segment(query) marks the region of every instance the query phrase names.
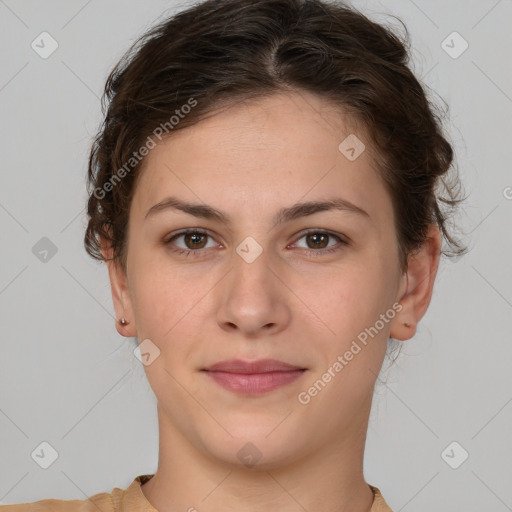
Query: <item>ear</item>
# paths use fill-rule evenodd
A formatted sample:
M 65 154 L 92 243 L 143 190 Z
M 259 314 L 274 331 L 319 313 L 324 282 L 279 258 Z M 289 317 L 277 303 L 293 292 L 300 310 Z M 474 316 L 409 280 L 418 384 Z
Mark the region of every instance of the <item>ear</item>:
M 411 338 L 415 335 L 417 325 L 428 309 L 432 295 L 434 283 L 440 261 L 441 235 L 437 225 L 430 225 L 426 239 L 422 246 L 408 257 L 408 267 L 402 278 L 397 300 L 403 306 L 391 323 L 390 336 L 398 340 L 406 340 Z
M 125 272 L 116 261 L 112 260 L 113 254 L 113 250 L 109 241 L 101 237 L 101 250 L 106 262 L 108 270 L 112 296 L 116 317 L 116 328 L 119 334 L 125 337 L 135 337 L 137 333 L 134 318 L 130 292 L 128 285 L 127 277 Z M 129 323 L 122 325 L 119 321 L 123 318 Z

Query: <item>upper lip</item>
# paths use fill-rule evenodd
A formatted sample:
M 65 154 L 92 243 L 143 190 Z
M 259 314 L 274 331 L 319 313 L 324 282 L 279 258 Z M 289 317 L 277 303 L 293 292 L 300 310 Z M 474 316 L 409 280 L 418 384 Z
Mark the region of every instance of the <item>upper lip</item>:
M 270 372 L 285 371 L 304 370 L 305 368 L 298 367 L 275 359 L 262 359 L 254 361 L 246 361 L 238 359 L 233 359 L 219 362 L 203 369 L 207 371 L 215 371 L 231 373 L 246 374 L 268 373 Z

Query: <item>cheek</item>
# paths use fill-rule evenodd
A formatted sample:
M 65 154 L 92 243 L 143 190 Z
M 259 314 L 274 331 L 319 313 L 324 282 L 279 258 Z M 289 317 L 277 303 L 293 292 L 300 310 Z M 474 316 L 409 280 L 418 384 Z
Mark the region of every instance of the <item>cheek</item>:
M 317 347 L 322 346 L 322 351 L 329 360 L 344 352 L 359 335 L 375 325 L 380 316 L 392 306 L 394 285 L 391 272 L 378 262 L 374 264 L 360 264 L 348 265 L 326 273 L 319 273 L 315 276 L 296 284 L 297 293 L 305 304 L 306 317 L 304 321 L 308 323 L 310 335 L 315 341 Z M 386 323 L 377 336 L 386 338 L 390 323 Z
M 181 269 L 164 261 L 155 262 L 138 267 L 135 273 L 131 293 L 139 340 L 150 339 L 160 350 L 166 361 L 166 365 L 174 365 L 174 361 L 186 360 L 193 345 L 195 335 L 197 338 L 198 327 L 204 323 L 208 301 L 205 295 L 208 291 L 215 284 L 215 280 L 203 270 L 192 270 L 193 265 L 187 266 Z
M 183 310 L 187 303 L 186 290 L 182 285 L 176 273 L 171 274 L 165 266 L 154 262 L 150 262 L 143 265 L 134 266 L 134 277 L 131 288 L 131 298 L 137 325 L 138 336 L 140 340 L 149 338 L 160 347 L 176 328 L 172 326 L 179 325 L 178 320 L 185 314 Z
M 192 297 L 187 297 L 182 289 L 179 280 L 163 273 L 147 267 L 139 272 L 134 283 L 132 298 L 136 320 L 139 343 L 149 339 L 153 345 L 149 345 L 154 356 L 151 363 L 143 367 L 151 387 L 158 399 L 162 398 L 163 394 L 178 399 L 180 391 L 176 380 L 181 381 L 181 370 L 186 367 L 193 342 L 194 333 L 190 323 L 194 318 L 195 308 L 191 305 L 198 302 Z
M 164 319 L 164 312 L 167 312 L 167 317 L 170 321 L 170 317 L 174 308 L 170 307 L 173 301 L 173 289 L 160 279 L 158 279 L 158 274 L 153 271 L 145 270 L 143 271 L 138 271 L 132 295 L 132 300 L 137 318 L 137 326 L 144 330 L 151 326 L 152 332 L 155 326 L 160 325 Z

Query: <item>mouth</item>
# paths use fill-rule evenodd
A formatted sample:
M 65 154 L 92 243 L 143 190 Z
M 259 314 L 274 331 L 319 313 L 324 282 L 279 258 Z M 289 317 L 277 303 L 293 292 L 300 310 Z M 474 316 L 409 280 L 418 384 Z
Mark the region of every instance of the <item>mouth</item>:
M 307 369 L 285 363 L 281 361 L 270 359 L 261 359 L 263 360 L 251 361 L 235 360 L 223 361 L 201 370 L 218 385 L 233 392 L 248 395 L 256 395 L 269 392 L 291 383 L 301 377 Z

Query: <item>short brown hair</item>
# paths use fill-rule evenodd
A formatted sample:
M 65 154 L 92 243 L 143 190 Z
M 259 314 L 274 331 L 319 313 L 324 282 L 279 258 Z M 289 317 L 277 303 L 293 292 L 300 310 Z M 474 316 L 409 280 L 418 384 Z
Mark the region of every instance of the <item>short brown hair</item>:
M 461 200 L 456 196 L 462 187 L 456 175 L 448 179 L 448 170 L 453 168 L 453 149 L 443 133 L 440 110 L 427 96 L 424 88 L 408 67 L 409 35 L 405 26 L 403 36 L 369 19 L 352 7 L 342 3 L 317 0 L 208 0 L 191 6 L 158 24 L 136 41 L 111 72 L 107 80 L 102 101 L 104 120 L 91 148 L 88 171 L 88 223 L 84 239 L 86 250 L 94 259 L 105 260 L 101 251 L 101 237 L 112 245 L 114 259 L 126 270 L 127 236 L 130 206 L 137 178 L 145 160 L 140 154 L 153 137 L 172 136 L 173 131 L 193 125 L 223 105 L 293 90 L 312 92 L 332 102 L 364 128 L 375 162 L 392 200 L 402 269 L 407 268 L 407 256 L 425 241 L 429 224 L 438 225 L 449 248 L 442 251 L 447 255 L 461 254 L 466 250 L 450 235 L 446 223 L 449 215 Z

